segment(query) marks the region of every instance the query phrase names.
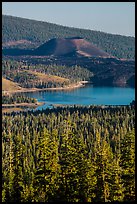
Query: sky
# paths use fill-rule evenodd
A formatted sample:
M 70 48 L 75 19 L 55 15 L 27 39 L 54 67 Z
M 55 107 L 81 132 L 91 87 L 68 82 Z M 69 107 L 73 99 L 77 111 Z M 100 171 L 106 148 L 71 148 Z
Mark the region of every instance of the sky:
M 71 27 L 81 28 L 105 32 L 114 34 L 118 34 L 128 36 L 135 36 L 135 2 L 2 2 L 2 14 L 20 17 L 37 20 L 49 22 Z

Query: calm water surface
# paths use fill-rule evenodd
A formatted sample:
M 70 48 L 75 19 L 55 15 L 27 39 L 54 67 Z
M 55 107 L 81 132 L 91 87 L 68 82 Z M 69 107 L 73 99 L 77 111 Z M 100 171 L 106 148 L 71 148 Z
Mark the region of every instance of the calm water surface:
M 40 102 L 45 102 L 45 104 L 41 106 L 38 107 L 37 110 L 41 110 L 51 106 L 51 104 L 60 104 L 75 105 L 73 104 L 80 105 L 125 105 L 130 104 L 131 101 L 135 99 L 135 90 L 134 88 L 124 87 L 94 87 L 91 85 L 87 85 L 87 86 L 69 91 L 43 91 L 39 92 L 23 93 L 23 95 L 24 95 L 35 98 Z

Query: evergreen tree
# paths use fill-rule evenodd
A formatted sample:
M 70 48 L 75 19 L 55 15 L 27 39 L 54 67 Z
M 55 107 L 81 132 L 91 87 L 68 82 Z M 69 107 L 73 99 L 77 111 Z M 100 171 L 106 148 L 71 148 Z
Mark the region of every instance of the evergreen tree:
M 105 141 L 106 140 L 101 141 L 100 134 L 98 133 L 96 133 L 95 150 L 96 151 L 95 155 L 95 159 L 94 159 L 96 166 L 96 175 L 97 179 L 96 192 L 96 196 L 95 201 L 100 202 L 109 202 L 110 200 L 111 182 L 110 182 L 112 174 L 113 162 L 113 154 L 109 144 Z
M 119 161 L 118 159 L 114 159 L 113 164 L 112 174 L 111 179 L 111 185 L 110 196 L 110 200 L 113 201 L 122 202 L 124 199 L 123 184 L 122 185 L 121 175 L 122 171 L 121 173 L 121 167 L 119 165 Z
M 121 150 L 120 165 L 122 169 L 122 174 L 121 176 L 123 184 L 124 190 L 124 201 L 134 201 L 135 199 L 135 134 L 134 130 L 131 132 L 126 134 L 121 143 Z
M 48 132 L 45 127 L 42 133 L 41 131 L 41 133 L 39 138 L 39 142 L 37 151 L 39 152 L 39 157 L 36 166 L 36 171 L 35 176 L 34 185 L 37 186 L 35 189 L 36 196 L 35 201 L 38 202 L 43 202 L 52 201 L 54 194 L 54 190 L 56 193 L 56 188 L 58 188 L 58 186 L 56 186 L 57 180 L 57 176 L 59 168 L 58 163 L 58 148 L 55 139 L 52 141 Z

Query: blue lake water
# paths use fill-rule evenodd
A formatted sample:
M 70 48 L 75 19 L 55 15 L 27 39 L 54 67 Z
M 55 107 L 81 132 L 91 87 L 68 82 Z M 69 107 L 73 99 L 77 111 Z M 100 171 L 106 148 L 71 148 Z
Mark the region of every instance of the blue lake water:
M 43 91 L 37 92 L 23 93 L 23 95 L 24 95 L 35 98 L 40 102 L 45 102 L 45 104 L 41 106 L 38 107 L 37 110 L 41 110 L 51 106 L 51 104 L 60 104 L 75 105 L 73 104 L 80 105 L 128 105 L 133 100 L 135 100 L 135 90 L 134 88 L 124 87 L 95 87 L 91 85 L 88 85 L 84 87 L 71 90 L 57 91 Z

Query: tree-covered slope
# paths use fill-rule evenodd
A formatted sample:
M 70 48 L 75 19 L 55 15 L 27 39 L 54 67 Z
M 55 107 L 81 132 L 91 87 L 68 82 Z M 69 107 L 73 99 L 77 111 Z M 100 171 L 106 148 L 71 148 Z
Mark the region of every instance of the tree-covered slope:
M 135 38 L 133 37 L 126 37 L 126 36 L 110 34 L 98 31 L 94 31 L 85 29 L 81 29 L 70 27 L 63 26 L 51 23 L 33 20 L 22 18 L 10 16 L 3 15 L 2 18 L 2 35 L 3 47 L 26 48 L 34 48 L 49 40 L 53 38 L 62 38 L 78 36 L 83 38 L 87 40 L 108 53 L 119 58 L 134 59 L 135 53 Z M 17 41 L 16 43 L 12 41 Z
M 75 107 L 67 108 L 48 109 L 41 111 L 19 113 L 3 114 L 2 121 L 2 202 L 8 203 L 9 202 L 17 203 L 24 202 L 67 202 L 83 202 L 85 203 L 90 202 L 94 203 L 99 202 L 103 203 L 108 202 L 116 203 L 123 202 L 135 202 L 135 134 L 134 130 L 135 126 L 135 106 L 107 107 L 103 108 L 94 106 L 86 107 Z

